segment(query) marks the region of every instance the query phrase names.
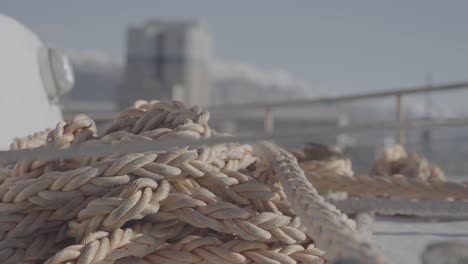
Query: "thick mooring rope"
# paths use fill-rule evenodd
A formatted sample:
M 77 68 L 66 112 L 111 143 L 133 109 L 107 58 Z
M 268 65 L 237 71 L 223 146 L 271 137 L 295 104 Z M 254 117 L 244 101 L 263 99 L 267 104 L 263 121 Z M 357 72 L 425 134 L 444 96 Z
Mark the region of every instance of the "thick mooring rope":
M 193 149 L 189 146 L 162 151 L 76 158 L 51 161 L 24 161 L 3 164 L 0 170 L 0 263 L 251 263 L 325 263 L 345 257 L 353 257 L 367 263 L 387 263 L 372 247 L 360 241 L 354 222 L 324 200 L 309 183 L 293 157 L 270 143 L 262 145 L 262 151 L 255 153 L 253 146 L 236 144 L 220 144 Z M 94 122 L 83 114 L 67 122 L 61 122 L 54 130 L 16 140 L 11 149 L 43 148 L 48 149 L 66 149 L 72 146 L 92 144 L 112 144 L 120 142 L 147 142 L 171 139 L 197 139 L 222 136 L 208 126 L 209 112 L 199 107 L 186 108 L 181 102 L 140 102 L 116 115 L 110 128 L 101 136 L 97 136 Z
M 365 198 L 349 198 L 345 200 L 331 200 L 330 202 L 342 211 L 346 213 L 367 212 L 376 212 L 381 215 L 403 215 L 445 219 L 468 219 L 468 203 L 461 201 L 451 201 L 435 200 L 427 201 L 397 200 L 382 198 L 375 198 L 367 197 Z
M 384 150 L 380 157 L 376 159 L 369 173 L 371 176 L 378 177 L 384 177 L 398 174 L 403 175 L 409 178 L 419 178 L 428 181 L 446 181 L 445 176 L 439 166 L 429 163 L 426 159 L 415 153 L 409 153 L 400 145 L 394 145 Z
M 328 191 L 345 192 L 350 196 L 367 197 L 395 197 L 411 199 L 426 200 L 438 200 L 442 199 L 449 200 L 468 200 L 468 184 L 446 181 L 439 181 L 435 182 L 416 178 L 408 178 L 401 175 L 396 175 L 385 177 L 357 176 L 351 177 L 343 177 L 338 174 L 332 175 L 330 172 L 325 175 L 318 174 L 312 171 L 307 171 L 306 173 L 309 179 L 317 189 L 324 193 Z
M 367 243 L 361 241 L 354 225 L 350 223 L 349 219 L 332 205 L 324 201 L 323 197 L 319 195 L 315 189 L 306 178 L 293 155 L 284 150 L 269 143 L 262 143 L 257 146 L 259 155 L 264 157 L 270 161 L 287 196 L 295 213 L 302 219 L 307 219 L 304 223 L 308 234 L 314 234 L 316 244 L 327 253 L 335 258 L 340 257 L 352 258 L 358 260 L 358 263 L 386 263 L 386 259 Z
M 345 193 L 348 200 L 330 201 L 347 213 L 355 213 L 371 211 L 382 215 L 410 215 L 423 217 L 446 218 L 464 218 L 468 217 L 466 212 L 468 196 L 468 185 L 464 183 L 451 182 L 446 180 L 438 166 L 428 163 L 427 160 L 415 154 L 408 155 L 405 149 L 398 145 L 386 149 L 373 165 L 371 171 L 371 176 L 360 175 L 355 177 L 350 161 L 333 148 L 317 144 L 306 147 L 302 150 L 293 152 L 300 161 L 300 166 L 305 172 L 308 179 L 321 194 L 326 195 L 330 193 Z
M 441 170 L 417 155 L 407 153 L 400 146 L 387 150 L 375 163 L 370 176 L 354 176 L 350 160 L 343 157 L 334 149 L 325 149 L 316 143 L 295 154 L 300 163 L 290 154 L 270 143 L 262 143 L 254 146 L 229 143 L 194 148 L 189 146 L 160 151 L 126 154 L 115 154 L 48 161 L 38 160 L 0 163 L 0 263 L 131 263 L 320 263 L 342 259 L 353 259 L 365 263 L 388 263 L 371 245 L 369 212 L 391 215 L 399 214 L 429 217 L 466 217 L 467 184 L 447 182 Z M 67 122 L 60 122 L 55 129 L 36 133 L 28 137 L 16 139 L 10 148 L 14 150 L 41 148 L 50 150 L 97 144 L 140 143 L 176 139 L 196 140 L 223 136 L 208 126 L 209 112 L 199 107 L 186 108 L 181 102 L 138 101 L 135 105 L 116 115 L 110 128 L 102 136 L 97 136 L 93 120 L 82 114 Z M 319 195 L 342 191 L 350 199 L 332 201 L 340 210 L 365 216 L 363 222 L 357 217 L 357 225 Z

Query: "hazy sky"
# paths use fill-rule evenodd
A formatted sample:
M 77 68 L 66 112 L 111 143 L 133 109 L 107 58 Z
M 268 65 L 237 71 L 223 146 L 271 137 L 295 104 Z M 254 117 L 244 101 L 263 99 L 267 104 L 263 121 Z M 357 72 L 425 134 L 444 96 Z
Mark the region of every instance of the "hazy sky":
M 435 82 L 468 80 L 468 1 L 433 0 L 352 1 L 348 0 L 338 1 L 218 1 L 126 1 L 122 0 L 78 1 L 60 1 L 44 0 L 38 1 L 0 0 L 0 11 L 19 20 L 31 28 L 47 43 L 67 49 L 102 51 L 122 59 L 125 52 L 125 29 L 130 24 L 142 23 L 145 19 L 157 17 L 181 18 L 204 17 L 214 38 L 214 55 L 224 60 L 247 62 L 263 67 L 286 69 L 299 79 L 307 83 L 311 88 L 332 89 L 343 92 L 365 91 L 423 84 L 425 72 L 433 72 Z

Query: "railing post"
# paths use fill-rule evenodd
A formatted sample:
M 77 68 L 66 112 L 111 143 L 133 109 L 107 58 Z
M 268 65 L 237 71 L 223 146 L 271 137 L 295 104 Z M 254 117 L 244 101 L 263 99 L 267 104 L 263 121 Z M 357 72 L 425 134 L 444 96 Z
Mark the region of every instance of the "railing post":
M 402 99 L 403 95 L 401 94 L 397 94 L 396 97 L 396 117 L 398 124 L 398 129 L 397 133 L 398 143 L 403 146 L 405 145 L 406 137 L 406 131 L 404 125 L 405 120 L 405 116 Z
M 271 107 L 267 107 L 265 108 L 264 119 L 264 132 L 267 133 L 273 133 L 274 131 L 274 116 Z

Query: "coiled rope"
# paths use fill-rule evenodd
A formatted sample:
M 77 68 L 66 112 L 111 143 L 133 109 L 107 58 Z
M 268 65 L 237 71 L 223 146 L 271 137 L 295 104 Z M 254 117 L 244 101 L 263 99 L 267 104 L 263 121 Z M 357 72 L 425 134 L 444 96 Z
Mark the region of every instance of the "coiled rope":
M 342 213 L 332 205 L 324 201 L 323 197 L 318 194 L 316 190 L 306 178 L 292 154 L 270 143 L 263 143 L 257 145 L 259 155 L 262 155 L 272 161 L 272 165 L 287 196 L 291 202 L 291 206 L 296 214 L 302 219 L 309 219 L 304 224 L 309 235 L 313 233 L 316 242 L 320 249 L 324 249 L 327 254 L 343 257 L 353 258 L 359 261 L 358 263 L 387 263 L 384 257 L 368 244 L 360 240 L 359 236 L 355 230 L 354 222 L 350 222 L 346 215 Z
M 3 163 L 0 174 L 0 263 L 256 263 L 324 263 L 346 257 L 354 257 L 367 263 L 387 263 L 372 247 L 361 242 L 352 221 L 322 198 L 307 180 L 293 156 L 269 143 L 261 144 L 259 153 L 250 145 L 230 143 L 193 148 L 189 146 L 141 153 L 102 155 L 46 161 L 35 160 Z M 198 139 L 223 136 L 208 126 L 209 112 L 199 107 L 186 108 L 181 102 L 138 101 L 135 105 L 116 115 L 110 128 L 101 136 L 97 136 L 94 122 L 83 114 L 67 122 L 62 122 L 53 130 L 15 141 L 11 149 L 43 148 L 48 149 L 66 149 L 74 146 L 128 142 L 149 142 L 173 139 Z
M 408 154 L 404 148 L 398 145 L 393 146 L 385 150 L 372 166 L 370 176 L 363 175 L 355 176 L 350 161 L 334 149 L 318 144 L 313 144 L 293 153 L 299 158 L 301 168 L 305 171 L 307 178 L 321 194 L 326 195 L 330 193 L 345 193 L 348 199 L 342 200 L 329 200 L 342 210 L 348 213 L 366 212 L 370 211 L 385 215 L 410 215 L 424 217 L 449 218 L 467 218 L 468 184 L 447 181 L 443 173 L 438 166 L 428 163 L 427 160 L 415 154 Z

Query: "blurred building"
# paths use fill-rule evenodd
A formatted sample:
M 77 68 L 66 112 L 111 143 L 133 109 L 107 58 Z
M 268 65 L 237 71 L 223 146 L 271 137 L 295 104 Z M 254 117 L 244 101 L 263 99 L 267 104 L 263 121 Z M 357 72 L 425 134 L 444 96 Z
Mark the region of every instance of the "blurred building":
M 211 37 L 204 22 L 199 20 L 170 20 L 151 20 L 142 25 L 129 28 L 127 38 L 127 54 L 124 84 L 118 88 L 117 99 L 119 108 L 126 107 L 138 99 L 180 100 L 189 105 L 209 105 L 210 87 L 209 64 L 211 57 Z

